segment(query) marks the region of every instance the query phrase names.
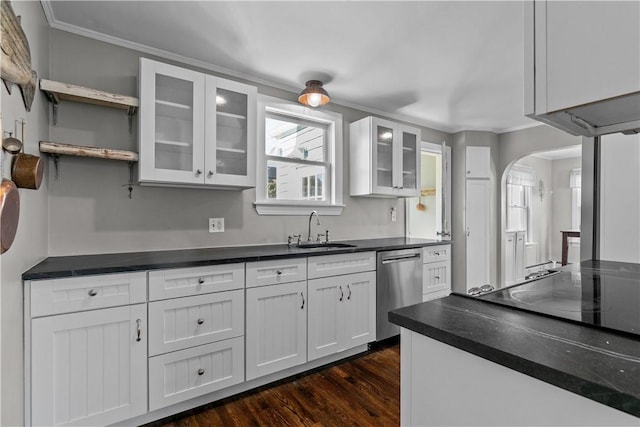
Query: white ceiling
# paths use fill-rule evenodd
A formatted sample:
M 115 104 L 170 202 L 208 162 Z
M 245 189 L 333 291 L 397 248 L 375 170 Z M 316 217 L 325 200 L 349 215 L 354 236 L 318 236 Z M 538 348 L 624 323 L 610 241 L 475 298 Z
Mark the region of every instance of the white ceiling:
M 323 81 L 334 102 L 451 132 L 463 130 L 485 130 L 500 132 L 531 126 L 538 123 L 523 116 L 523 3 L 519 1 L 486 2 L 482 1 L 333 1 L 329 2 L 303 1 L 274 2 L 270 1 L 42 1 L 51 26 L 212 70 L 298 92 L 303 88 L 306 80 L 316 78 Z

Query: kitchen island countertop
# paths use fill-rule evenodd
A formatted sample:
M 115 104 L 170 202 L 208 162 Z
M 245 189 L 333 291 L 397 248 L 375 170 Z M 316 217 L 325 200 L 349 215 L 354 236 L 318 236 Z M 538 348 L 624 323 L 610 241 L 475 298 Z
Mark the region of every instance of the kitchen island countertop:
M 284 244 L 256 245 L 187 249 L 84 255 L 49 257 L 22 274 L 22 280 L 34 280 L 149 270 L 171 268 L 182 268 L 241 262 L 247 262 L 277 259 L 384 250 L 406 249 L 445 244 L 452 242 L 427 239 L 418 239 L 401 237 L 339 241 L 343 243 L 354 245 L 354 247 L 332 247 L 312 249 L 304 249 Z
M 388 313 L 390 321 L 402 327 L 535 378 L 640 418 L 640 340 L 632 335 L 614 332 L 494 304 L 461 295 L 453 294 L 446 298 L 405 307 Z

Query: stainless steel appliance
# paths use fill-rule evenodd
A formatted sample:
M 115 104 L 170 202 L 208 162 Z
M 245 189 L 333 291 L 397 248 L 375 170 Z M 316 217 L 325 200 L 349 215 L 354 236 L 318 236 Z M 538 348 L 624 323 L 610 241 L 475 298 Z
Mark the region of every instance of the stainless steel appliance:
M 400 328 L 388 321 L 388 312 L 394 309 L 422 302 L 422 249 L 406 249 L 401 250 L 378 252 L 377 257 L 377 280 L 376 339 L 382 340 L 399 334 Z

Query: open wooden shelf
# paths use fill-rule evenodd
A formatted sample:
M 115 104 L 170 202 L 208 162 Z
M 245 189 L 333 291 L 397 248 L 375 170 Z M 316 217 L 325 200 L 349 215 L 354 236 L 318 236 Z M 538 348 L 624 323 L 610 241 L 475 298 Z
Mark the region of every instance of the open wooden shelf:
M 65 155 L 98 158 L 131 162 L 138 162 L 138 153 L 130 151 L 76 145 L 51 142 L 47 141 L 40 141 L 39 148 L 40 152 L 58 155 Z
M 40 81 L 40 89 L 45 92 L 51 102 L 57 104 L 62 100 L 66 100 L 91 104 L 126 110 L 131 113 L 135 112 L 139 105 L 139 102 L 137 98 L 107 92 L 71 84 L 42 79 Z

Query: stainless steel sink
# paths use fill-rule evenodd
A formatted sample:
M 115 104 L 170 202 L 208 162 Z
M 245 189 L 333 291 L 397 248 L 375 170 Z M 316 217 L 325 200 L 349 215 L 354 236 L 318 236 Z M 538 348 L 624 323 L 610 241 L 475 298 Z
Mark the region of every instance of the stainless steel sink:
M 301 249 L 306 249 L 329 248 L 352 248 L 357 246 L 355 245 L 343 243 L 335 243 L 329 242 L 331 243 L 311 242 L 301 242 L 297 247 Z

